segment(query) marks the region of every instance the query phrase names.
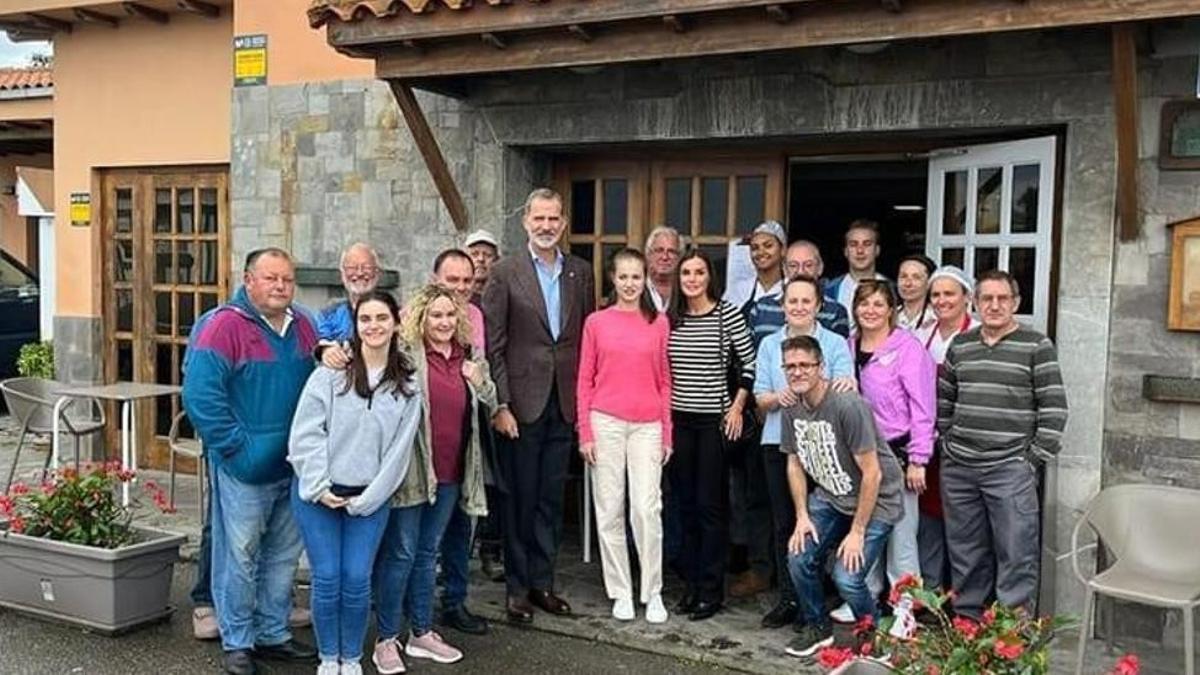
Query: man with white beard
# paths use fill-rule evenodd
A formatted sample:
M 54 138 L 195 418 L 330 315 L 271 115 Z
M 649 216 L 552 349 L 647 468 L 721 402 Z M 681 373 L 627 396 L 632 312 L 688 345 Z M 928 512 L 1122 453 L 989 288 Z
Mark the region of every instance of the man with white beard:
M 342 255 L 340 265 L 341 277 L 347 298 L 334 302 L 321 311 L 318 318 L 318 339 L 317 355 L 325 366 L 336 369 L 343 369 L 349 362 L 349 352 L 345 344 L 354 333 L 353 308 L 359 297 L 375 289 L 380 279 L 379 258 L 374 249 L 363 243 L 353 243 Z

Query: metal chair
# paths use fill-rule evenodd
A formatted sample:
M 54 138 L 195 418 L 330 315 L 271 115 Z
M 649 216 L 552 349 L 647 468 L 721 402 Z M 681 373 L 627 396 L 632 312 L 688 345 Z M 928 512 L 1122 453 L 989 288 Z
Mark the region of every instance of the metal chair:
M 1072 533 L 1071 552 L 1073 571 L 1086 588 L 1075 674 L 1080 675 L 1097 594 L 1146 605 L 1183 611 L 1185 675 L 1194 675 L 1194 610 L 1200 603 L 1200 517 L 1200 491 L 1168 486 L 1130 484 L 1107 488 L 1093 498 Z M 1079 552 L 1101 544 L 1117 559 L 1106 569 L 1086 579 L 1080 569 Z M 1098 538 L 1098 543 L 1079 547 L 1080 533 L 1085 525 L 1091 528 Z
M 170 505 L 173 510 L 175 505 L 176 471 L 176 457 L 180 455 L 193 458 L 197 463 L 197 474 L 199 494 L 198 507 L 202 525 L 207 519 L 208 511 L 205 507 L 206 467 L 201 440 L 189 438 L 179 436 L 182 423 L 186 417 L 186 413 L 181 411 L 174 418 L 168 434 L 168 441 L 170 450 L 169 465 L 169 495 Z
M 53 409 L 60 385 L 52 380 L 30 377 L 19 377 L 0 382 L 0 389 L 11 414 L 21 425 L 21 432 L 5 486 L 4 494 L 8 492 L 16 472 L 22 447 L 27 433 L 53 434 Z M 61 409 L 61 429 L 73 436 L 76 470 L 80 462 L 80 437 L 88 435 L 101 433 L 106 425 L 104 409 L 95 399 L 73 399 Z M 52 456 L 48 452 L 43 471 L 48 471 Z M 77 410 L 82 406 L 87 406 L 86 412 L 81 414 Z

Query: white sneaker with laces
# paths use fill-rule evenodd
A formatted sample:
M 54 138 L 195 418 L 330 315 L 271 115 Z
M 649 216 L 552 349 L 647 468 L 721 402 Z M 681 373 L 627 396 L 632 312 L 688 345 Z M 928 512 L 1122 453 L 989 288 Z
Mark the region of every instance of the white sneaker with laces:
M 849 624 L 855 623 L 855 616 L 852 609 L 845 603 L 829 613 L 830 620 L 838 623 Z
M 339 662 L 336 660 L 327 661 L 322 659 L 317 669 L 317 675 L 340 675 L 341 671 Z
M 341 665 L 340 675 L 363 675 L 363 670 L 360 662 L 355 661 L 353 662 L 343 662 Z
M 665 623 L 668 619 L 668 613 L 664 605 L 660 594 L 654 594 L 651 598 L 646 607 L 646 612 L 645 616 L 648 623 L 655 624 Z
M 635 619 L 635 609 L 631 598 L 620 598 L 614 601 L 612 611 L 613 618 L 622 621 L 629 621 Z

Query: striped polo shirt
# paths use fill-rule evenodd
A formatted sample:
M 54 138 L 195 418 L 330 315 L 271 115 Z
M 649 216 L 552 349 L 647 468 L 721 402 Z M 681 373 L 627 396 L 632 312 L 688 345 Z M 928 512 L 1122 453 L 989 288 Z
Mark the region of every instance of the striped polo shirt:
M 723 299 L 714 309 L 703 315 L 683 315 L 679 323 L 671 328 L 668 344 L 672 390 L 671 402 L 673 410 L 701 414 L 722 414 L 731 403 L 727 379 L 728 368 L 735 364 L 739 370 L 739 386 L 752 392 L 755 370 L 755 358 L 750 331 L 741 312 Z
M 1055 347 L 1045 335 L 1022 326 L 990 347 L 983 342 L 979 326 L 954 337 L 947 351 L 945 362 L 939 370 L 938 393 L 938 425 L 943 451 L 956 462 L 983 467 L 1022 457 L 1041 462 L 1057 454 L 1068 415 L 1068 406 Z

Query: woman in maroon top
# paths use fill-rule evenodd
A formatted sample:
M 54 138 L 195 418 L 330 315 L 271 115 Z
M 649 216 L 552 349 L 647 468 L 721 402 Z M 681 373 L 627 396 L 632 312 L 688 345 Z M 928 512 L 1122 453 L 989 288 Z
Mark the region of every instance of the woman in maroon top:
M 436 554 L 453 509 L 460 506 L 469 517 L 487 515 L 477 419 L 479 405 L 495 406 L 495 388 L 482 355 L 472 354 L 470 325 L 466 308 L 451 290 L 431 284 L 418 291 L 408 305 L 400 331 L 414 366 L 415 378 L 423 398 L 423 421 L 415 442 L 413 459 L 407 474 L 392 501 L 393 510 L 381 553 L 376 562 L 380 611 L 405 612 L 412 632 L 403 651 L 409 656 L 450 664 L 463 658 L 462 652 L 444 641 L 432 628 Z M 374 661 L 380 673 L 405 672 L 394 628 L 375 646 Z M 388 620 L 386 626 L 399 625 L 399 621 Z

